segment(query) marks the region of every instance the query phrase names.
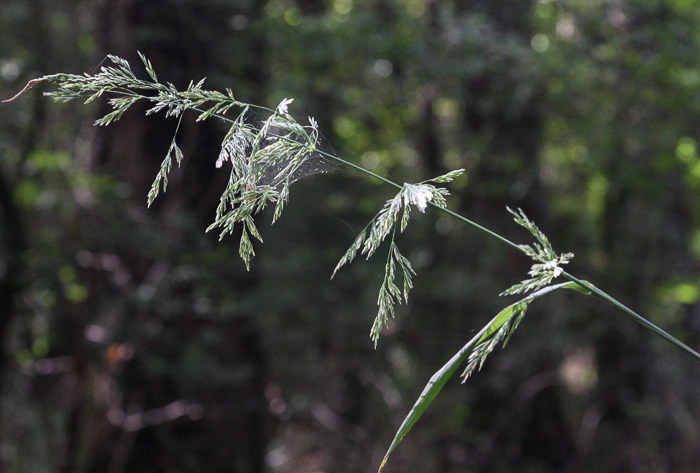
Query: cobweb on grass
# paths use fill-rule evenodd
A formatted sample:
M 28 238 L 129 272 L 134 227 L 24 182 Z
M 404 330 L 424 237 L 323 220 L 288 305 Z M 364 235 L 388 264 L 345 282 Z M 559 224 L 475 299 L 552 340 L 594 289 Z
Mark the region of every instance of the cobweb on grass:
M 292 184 L 305 178 L 320 174 L 326 174 L 336 172 L 340 167 L 339 163 L 317 152 L 313 152 L 301 165 L 301 166 L 292 173 L 289 178 L 289 183 Z M 277 165 L 268 167 L 264 172 L 258 183 L 264 185 L 273 185 L 276 177 L 284 167 L 282 163 Z M 319 146 L 324 144 L 319 138 Z M 270 135 L 274 135 L 273 131 Z M 273 137 L 272 140 L 277 139 Z
M 261 163 L 251 159 L 254 145 L 249 139 L 244 145 L 233 137 L 223 143 L 221 151 L 216 166 L 221 167 L 224 162 L 234 162 L 237 156 L 245 159 L 250 167 L 251 174 L 256 175 L 256 185 L 272 187 L 278 189 L 283 185 L 290 185 L 302 179 L 319 174 L 332 173 L 339 169 L 341 165 L 329 157 L 329 153 L 321 152 L 314 152 L 308 153 L 300 165 L 290 173 L 285 172 L 288 162 L 281 160 L 271 163 L 268 159 Z M 271 126 L 266 129 L 265 136 L 257 145 L 259 149 L 264 149 L 285 139 L 284 130 Z M 245 115 L 246 124 L 254 123 L 250 130 L 260 130 L 264 125 L 265 120 L 256 114 L 246 110 Z M 319 133 L 319 137 L 316 143 L 316 147 L 327 147 L 324 134 Z

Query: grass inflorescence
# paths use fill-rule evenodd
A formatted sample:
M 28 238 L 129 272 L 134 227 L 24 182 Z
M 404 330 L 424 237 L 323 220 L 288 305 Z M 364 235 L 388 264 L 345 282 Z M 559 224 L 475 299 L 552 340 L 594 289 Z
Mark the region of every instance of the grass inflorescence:
M 197 121 L 216 119 L 226 122 L 230 127 L 223 140 L 215 167 L 228 167 L 229 179 L 220 199 L 213 222 L 206 231 L 218 230 L 221 239 L 241 227 L 239 253 L 248 269 L 254 256 L 253 239 L 263 242 L 255 219 L 267 205 L 274 206 L 272 224 L 282 216 L 292 185 L 312 162 L 320 157 L 351 168 L 396 188 L 396 195 L 388 200 L 360 233 L 339 261 L 331 277 L 343 266 L 352 262 L 358 254 L 370 259 L 389 238 L 384 277 L 377 298 L 378 311 L 369 334 L 375 345 L 389 319 L 394 317 L 396 304 L 407 303 L 415 272 L 411 263 L 400 251 L 397 239 L 407 228 L 413 208 L 423 213 L 430 207 L 446 214 L 523 253 L 533 261 L 528 277 L 502 292 L 503 296 L 522 294 L 524 298 L 504 308 L 471 340 L 434 374 L 401 425 L 380 466 L 381 471 L 390 455 L 459 367 L 467 363 L 462 375 L 463 381 L 482 367 L 487 357 L 499 343 L 506 344 L 522 320 L 532 301 L 559 289 L 572 289 L 608 302 L 646 328 L 700 360 L 698 353 L 592 284 L 566 272 L 563 268 L 573 257 L 572 253 L 556 253 L 546 235 L 520 210 L 507 209 L 514 217 L 516 223 L 528 230 L 535 239 L 535 243 L 520 245 L 447 208 L 448 189 L 437 185 L 451 182 L 465 171 L 458 169 L 422 182 L 399 184 L 320 148 L 318 123 L 310 116 L 305 124 L 298 123 L 288 111 L 293 99 L 283 99 L 275 109 L 239 101 L 230 88 L 223 92 L 204 89 L 204 78 L 197 83 L 191 82 L 185 90 L 178 90 L 173 84 L 160 82 L 150 61 L 139 52 L 147 77 L 139 79 L 125 59 L 109 55 L 112 65 L 103 67 L 95 74 L 54 74 L 31 80 L 21 92 L 5 102 L 14 100 L 31 87 L 48 84 L 56 89 L 45 94 L 60 103 L 80 99 L 88 103 L 105 96 L 112 110 L 96 121 L 95 125 L 106 126 L 120 119 L 131 106 L 142 100 L 151 104 L 145 115 L 159 114 L 179 118 L 173 138 L 147 197 L 149 207 L 161 192 L 166 192 L 173 159 L 179 166 L 185 157 L 176 140 L 182 115 L 189 110 L 198 113 Z M 268 117 L 260 123 L 250 119 L 250 109 L 265 112 Z M 553 284 L 557 278 L 565 278 L 568 282 Z M 235 110 L 235 119 L 227 116 Z

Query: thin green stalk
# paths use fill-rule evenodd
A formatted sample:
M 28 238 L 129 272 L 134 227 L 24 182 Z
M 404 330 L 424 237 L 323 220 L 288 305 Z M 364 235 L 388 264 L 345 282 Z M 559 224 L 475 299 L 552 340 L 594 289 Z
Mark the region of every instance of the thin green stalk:
M 345 160 L 337 156 L 320 150 L 316 150 L 317 153 L 321 155 L 335 160 L 342 164 L 346 165 L 357 170 L 375 178 L 398 189 L 402 189 L 402 186 L 367 169 L 353 163 Z
M 572 281 L 589 290 L 593 295 L 602 300 L 611 304 L 629 316 L 637 323 L 650 330 L 662 338 L 685 351 L 695 358 L 700 360 L 700 354 L 675 338 L 640 315 L 600 289 L 589 283 L 579 279 L 565 271 L 562 271 L 561 276 Z
M 489 235 L 517 250 L 524 252 L 520 246 L 495 232 L 472 221 L 463 216 L 452 211 L 446 208 L 439 206 L 430 201 L 429 204 L 438 210 L 451 216 Z

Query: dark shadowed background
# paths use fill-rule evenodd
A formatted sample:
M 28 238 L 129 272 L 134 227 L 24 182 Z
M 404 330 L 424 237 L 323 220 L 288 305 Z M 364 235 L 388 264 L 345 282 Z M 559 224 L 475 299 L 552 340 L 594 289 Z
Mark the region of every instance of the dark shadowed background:
M 2 472 L 119 473 L 358 473 L 375 471 L 396 429 L 431 375 L 508 302 L 497 294 L 524 277 L 530 262 L 514 251 L 432 211 L 417 217 L 399 243 L 418 271 L 410 305 L 401 307 L 375 351 L 368 336 L 384 267 L 383 256 L 355 263 L 328 280 L 339 257 L 394 190 L 342 168 L 296 182 L 284 217 L 273 226 L 260 226 L 264 240 L 248 273 L 238 257 L 238 238 L 205 234 L 228 176 L 214 166 L 226 128 L 187 115 L 177 137 L 186 159 L 172 174 L 167 192 L 148 210 L 145 197 L 170 143 L 177 121 L 132 110 L 110 128 L 91 126 L 107 110 L 106 103 L 53 105 L 38 87 L 0 109 L 0 468 Z M 71 0 L 3 0 L 0 6 L 0 99 L 10 98 L 31 78 L 58 72 L 96 72 L 108 53 L 138 63 L 137 50 L 151 59 L 160 79 L 181 87 L 205 77 L 207 89 L 231 88 L 240 100 L 274 107 L 284 97 L 296 98 L 289 111 L 301 120 L 309 114 L 320 122 L 325 148 L 398 182 L 416 182 L 462 166 L 467 173 L 452 186 L 451 208 L 523 244 L 531 238 L 513 223 L 504 206 L 521 207 L 540 225 L 558 250 L 575 252 L 570 270 L 606 290 L 697 350 L 700 346 L 700 3 L 693 0 L 266 0 Z M 496 350 L 482 370 L 464 385 L 452 380 L 391 458 L 387 472 L 700 472 L 700 364 L 598 301 L 575 294 L 557 295 L 535 302 L 506 350 Z

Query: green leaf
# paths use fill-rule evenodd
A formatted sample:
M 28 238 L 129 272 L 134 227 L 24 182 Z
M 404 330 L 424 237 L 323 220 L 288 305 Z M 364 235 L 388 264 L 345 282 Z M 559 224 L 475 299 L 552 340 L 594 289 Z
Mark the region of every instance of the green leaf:
M 585 295 L 591 295 L 592 293 L 590 289 L 578 283 L 574 283 L 572 282 L 565 288 L 570 289 L 571 289 Z M 589 281 L 583 280 L 583 283 L 592 285 Z
M 576 290 L 582 292 L 580 285 L 574 282 L 568 282 L 546 287 L 505 308 L 494 318 L 461 349 L 439 370 L 432 376 L 409 413 L 399 428 L 394 439 L 388 449 L 378 471 L 381 473 L 390 455 L 423 414 L 448 381 L 469 356 L 475 347 L 482 343 L 495 333 L 515 315 L 519 313 L 519 308 L 535 299 L 553 291 L 564 288 Z

